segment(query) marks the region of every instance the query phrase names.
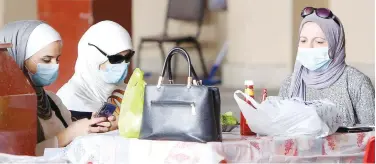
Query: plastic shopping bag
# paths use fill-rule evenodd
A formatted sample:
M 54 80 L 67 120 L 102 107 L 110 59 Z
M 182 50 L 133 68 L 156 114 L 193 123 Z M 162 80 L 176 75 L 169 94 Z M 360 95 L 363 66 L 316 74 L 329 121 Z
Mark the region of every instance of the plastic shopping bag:
M 342 122 L 341 116 L 333 103 L 327 100 L 319 100 L 310 102 L 306 102 L 298 98 L 293 98 L 289 99 L 280 97 L 270 96 L 260 104 L 249 96 L 238 90 L 234 94 L 234 98 L 247 121 L 250 128 L 255 132 L 262 135 L 275 136 L 286 136 L 290 137 L 304 135 L 319 137 L 323 137 L 334 133 Z M 238 96 L 239 93 L 253 104 L 255 108 L 254 108 Z
M 119 127 L 119 131 L 120 135 L 126 138 L 138 138 L 139 136 L 142 120 L 143 107 L 144 99 L 144 90 L 146 83 L 143 78 L 145 73 L 138 68 L 136 68 L 133 73 L 127 85 L 125 92 L 124 97 L 122 101 L 118 125 Z

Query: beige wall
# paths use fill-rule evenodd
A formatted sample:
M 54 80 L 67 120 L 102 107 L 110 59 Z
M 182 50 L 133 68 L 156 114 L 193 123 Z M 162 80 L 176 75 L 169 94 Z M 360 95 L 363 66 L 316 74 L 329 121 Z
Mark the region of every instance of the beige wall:
M 375 80 L 375 45 L 375 0 L 361 0 L 357 1 L 347 0 L 331 0 L 330 3 L 331 8 L 338 16 L 341 20 L 344 26 L 346 38 L 346 45 L 347 63 L 359 69 Z
M 0 27 L 9 22 L 20 20 L 31 19 L 37 19 L 37 0 L 0 0 Z
M 375 21 L 374 14 L 375 5 L 373 0 L 351 1 L 353 0 L 285 0 L 281 1 L 269 0 L 238 0 L 234 1 L 228 1 L 229 5 L 228 18 L 228 38 L 230 42 L 229 53 L 227 56 L 227 61 L 224 65 L 223 76 L 224 85 L 230 87 L 241 87 L 245 79 L 253 79 L 258 87 L 265 87 L 273 89 L 279 88 L 280 84 L 287 75 L 291 74 L 296 52 L 297 37 L 297 33 L 301 18 L 299 17 L 300 11 L 304 6 L 314 6 L 327 7 L 331 8 L 342 21 L 344 25 L 346 33 L 347 63 L 359 69 L 368 75 L 374 82 L 374 63 L 375 49 L 374 37 Z
M 228 30 L 229 52 L 226 58 L 227 59 L 223 66 L 223 82 L 225 86 L 237 88 L 242 87 L 244 80 L 251 79 L 255 81 L 257 87 L 270 86 L 276 86 L 281 78 L 285 77 L 290 70 L 292 49 L 292 24 L 293 20 L 291 12 L 293 10 L 292 1 L 258 0 L 237 0 L 235 1 L 228 1 Z

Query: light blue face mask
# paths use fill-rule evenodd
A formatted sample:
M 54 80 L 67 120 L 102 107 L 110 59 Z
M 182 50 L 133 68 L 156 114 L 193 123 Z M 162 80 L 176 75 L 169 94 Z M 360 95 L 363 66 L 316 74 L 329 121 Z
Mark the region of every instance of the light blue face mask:
M 58 76 L 59 64 L 46 64 L 38 63 L 37 66 L 36 72 L 37 73 L 33 74 L 29 72 L 30 77 L 34 85 L 38 87 L 48 86 L 49 85 L 56 81 L 56 80 Z
M 128 67 L 129 63 L 122 63 L 118 64 L 107 64 L 105 70 L 100 70 L 100 73 L 102 78 L 106 83 L 113 84 L 117 84 L 124 81 L 127 75 L 128 71 Z
M 331 60 L 329 57 L 328 51 L 328 47 L 325 47 L 321 48 L 298 48 L 298 51 L 296 60 L 300 62 L 303 66 L 312 71 L 321 71 L 326 69 L 329 65 Z

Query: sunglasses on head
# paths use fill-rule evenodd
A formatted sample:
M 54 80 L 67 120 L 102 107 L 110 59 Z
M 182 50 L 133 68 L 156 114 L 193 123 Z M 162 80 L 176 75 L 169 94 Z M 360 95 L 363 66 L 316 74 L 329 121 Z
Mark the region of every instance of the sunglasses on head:
M 310 15 L 315 12 L 318 17 L 325 19 L 333 19 L 339 26 L 339 23 L 335 16 L 334 15 L 331 11 L 332 10 L 330 10 L 326 8 L 318 8 L 310 7 L 306 7 L 302 10 L 301 15 L 301 17 L 304 18 L 309 15 Z
M 101 53 L 108 58 L 108 61 L 112 64 L 118 64 L 123 62 L 124 60 L 127 63 L 129 63 L 135 52 L 135 51 L 130 50 L 130 54 L 129 52 L 128 54 L 124 56 L 120 54 L 110 55 L 106 54 L 105 52 L 95 45 L 90 43 L 88 43 L 89 46 L 93 46 L 94 47 Z

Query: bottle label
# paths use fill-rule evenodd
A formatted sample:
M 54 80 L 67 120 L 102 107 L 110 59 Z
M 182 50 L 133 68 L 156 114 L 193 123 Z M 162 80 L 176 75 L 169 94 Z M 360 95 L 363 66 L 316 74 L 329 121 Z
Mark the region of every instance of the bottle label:
M 246 94 L 250 96 L 254 96 L 254 92 L 253 89 L 247 88 L 245 90 L 245 94 Z

